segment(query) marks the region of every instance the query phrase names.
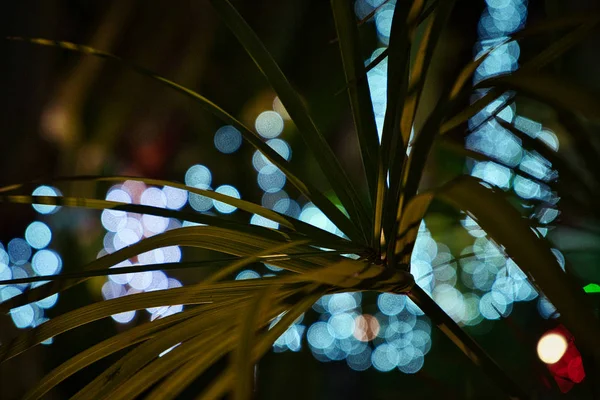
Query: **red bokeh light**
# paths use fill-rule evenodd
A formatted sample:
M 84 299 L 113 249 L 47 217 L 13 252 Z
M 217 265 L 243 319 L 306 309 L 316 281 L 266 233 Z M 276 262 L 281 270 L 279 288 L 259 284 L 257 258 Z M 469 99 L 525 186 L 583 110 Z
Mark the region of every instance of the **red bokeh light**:
M 562 325 L 560 325 L 548 331 L 544 334 L 555 333 L 564 336 L 568 344 L 567 349 L 559 361 L 553 364 L 546 364 L 549 370 L 557 383 L 561 392 L 566 393 L 571 390 L 576 383 L 582 382 L 585 377 L 585 371 L 584 369 L 581 355 L 574 342 L 574 336 Z

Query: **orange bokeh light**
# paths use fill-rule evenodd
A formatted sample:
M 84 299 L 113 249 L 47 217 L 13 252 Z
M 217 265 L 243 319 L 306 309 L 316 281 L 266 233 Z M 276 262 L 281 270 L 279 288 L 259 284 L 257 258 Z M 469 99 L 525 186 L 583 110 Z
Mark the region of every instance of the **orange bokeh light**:
M 365 315 L 360 315 L 355 318 L 355 329 L 353 334 L 355 338 L 363 342 L 367 342 L 374 339 L 377 335 L 379 333 L 380 327 L 378 320 L 373 316 L 368 314 L 363 314 Z

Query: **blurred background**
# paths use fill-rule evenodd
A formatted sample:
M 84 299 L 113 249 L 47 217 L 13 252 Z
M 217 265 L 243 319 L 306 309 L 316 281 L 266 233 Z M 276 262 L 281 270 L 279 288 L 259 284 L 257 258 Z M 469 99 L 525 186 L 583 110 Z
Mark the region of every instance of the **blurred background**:
M 253 201 L 335 233 L 340 231 L 315 207 L 286 182 L 285 175 L 241 139 L 240 132 L 208 115 L 188 98 L 116 62 L 18 42 L 0 41 L 3 60 L 0 66 L 1 185 L 60 176 L 87 175 L 129 175 L 171 180 Z M 140 1 L 27 0 L 1 4 L 0 25 L 2 36 L 37 37 L 75 42 L 108 51 L 201 93 L 257 131 L 274 150 L 308 172 L 327 196 L 331 194 L 287 113 L 249 57 L 205 1 L 174 0 Z M 373 293 L 326 296 L 285 333 L 258 367 L 259 398 L 335 399 L 358 398 L 497 398 L 493 384 L 405 297 Z M 411 265 L 418 283 L 527 390 L 541 393 L 542 398 L 555 398 L 566 387 L 565 399 L 590 396 L 590 385 L 579 385 L 585 372 L 575 367 L 564 388 L 540 359 L 536 349 L 541 336 L 560 325 L 559 314 L 470 217 L 436 205 L 423 223 Z M 557 172 L 545 157 L 526 148 L 527 141 L 485 118 L 502 106 L 500 118 L 577 164 L 576 144 L 563 133 L 565 124 L 551 109 L 509 93 L 434 146 L 423 186 L 434 186 L 460 174 L 472 174 L 504 190 L 552 243 L 559 262 L 570 264 L 592 298 L 600 289 L 597 271 L 599 232 L 593 200 L 587 210 L 564 204 L 556 191 Z M 330 3 L 316 0 L 238 1 L 233 2 L 267 46 L 309 106 L 315 120 L 356 184 L 364 186 L 347 98 Z M 156 234 L 192 224 L 186 221 L 115 211 L 4 204 L 0 208 L 0 280 L 76 270 L 96 258 Z M 433 60 L 421 109 L 428 110 L 437 99 L 442 85 L 464 64 L 510 34 L 543 19 L 593 9 L 595 1 L 459 0 Z M 210 270 L 200 269 L 159 271 L 90 279 L 86 284 L 0 317 L 0 342 L 5 342 L 23 330 L 81 305 L 143 291 L 169 288 L 200 281 Z M 0 398 L 16 399 L 53 368 L 89 346 L 135 324 L 179 312 L 181 305 L 120 314 L 57 337 L 0 367 Z M 146 185 L 130 180 L 118 185 L 83 183 L 36 187 L 34 194 L 89 197 L 218 215 L 275 228 L 274 222 L 175 188 Z M 388 44 L 395 1 L 358 0 L 354 3 L 367 63 L 376 58 Z M 599 87 L 597 34 L 551 65 L 552 72 L 597 94 Z M 503 45 L 477 71 L 474 82 L 516 69 L 562 32 Z M 210 259 L 220 255 L 211 252 L 171 247 L 148 252 L 118 266 Z M 112 358 L 91 366 L 61 384 L 48 398 L 61 399 L 72 395 L 116 359 Z M 379 129 L 385 112 L 386 60 L 367 74 Z M 279 272 L 272 266 L 257 263 L 234 278 L 251 279 Z M 0 285 L 0 302 L 27 289 L 28 285 Z M 191 398 L 202 382 L 187 390 L 182 398 Z M 462 148 L 488 156 L 479 159 Z M 424 113 L 417 118 L 415 129 L 423 122 Z

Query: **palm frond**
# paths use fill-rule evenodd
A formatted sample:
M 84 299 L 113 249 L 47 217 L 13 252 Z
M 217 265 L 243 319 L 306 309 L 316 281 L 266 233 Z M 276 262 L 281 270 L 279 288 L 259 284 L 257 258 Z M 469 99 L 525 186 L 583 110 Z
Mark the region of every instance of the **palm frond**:
M 387 103 L 381 139 L 380 154 L 378 165 L 377 199 L 375 203 L 375 213 L 376 218 L 375 225 L 382 227 L 375 230 L 377 237 L 381 237 L 381 229 L 387 244 L 392 234 L 391 231 L 394 223 L 393 219 L 388 218 L 391 209 L 393 209 L 392 215 L 395 215 L 396 208 L 392 196 L 388 195 L 387 184 L 388 173 L 392 159 L 404 158 L 406 149 L 399 137 L 399 114 L 407 92 L 410 56 L 410 48 L 414 32 L 417 27 L 416 22 L 424 7 L 424 1 L 418 0 L 411 5 L 407 2 L 399 4 L 394 10 L 388 50 L 388 58 Z M 398 160 L 395 165 L 403 165 Z
M 347 237 L 341 237 L 300 220 L 252 202 L 166 180 L 123 176 L 77 176 L 43 180 L 0 187 L 0 203 L 57 205 L 98 210 L 112 210 L 184 220 L 204 225 L 168 230 L 61 274 L 1 280 L 0 285 L 49 281 L 0 303 L 0 312 L 10 313 L 13 309 L 67 290 L 93 277 L 145 271 L 217 267 L 199 281 L 184 287 L 139 293 L 86 305 L 58 316 L 19 335 L 0 347 L 0 361 L 10 360 L 50 338 L 119 313 L 150 308 L 185 305 L 183 312 L 138 325 L 96 344 L 54 369 L 27 393 L 26 399 L 39 399 L 62 382 L 82 370 L 125 349 L 132 348 L 80 390 L 73 399 L 130 399 L 145 395 L 152 400 L 175 399 L 194 382 L 213 371 L 218 372 L 199 395 L 199 399 L 217 399 L 230 394 L 237 400 L 253 398 L 254 367 L 280 336 L 323 295 L 367 291 L 407 295 L 474 364 L 511 398 L 528 398 L 528 394 L 428 293 L 428 289 L 417 284 L 409 269 L 422 222 L 431 206 L 439 200 L 469 215 L 484 230 L 492 242 L 527 275 L 532 285 L 555 305 L 565 326 L 575 335 L 586 360 L 600 361 L 600 324 L 590 301 L 577 283 L 570 264 L 562 270 L 548 242 L 502 193 L 473 177 L 458 177 L 440 187 L 423 189 L 421 182 L 432 149 L 437 142 L 460 155 L 511 167 L 487 154 L 479 154 L 448 139 L 458 128 L 502 97 L 502 102 L 481 124 L 493 123 L 521 140 L 525 147 L 551 162 L 562 180 L 542 179 L 524 170 L 514 173 L 553 189 L 563 198 L 563 203 L 589 207 L 598 197 L 597 151 L 585 146 L 595 140 L 578 120 L 600 121 L 600 103 L 592 94 L 547 74 L 544 69 L 588 36 L 600 23 L 598 14 L 581 15 L 541 22 L 510 35 L 467 63 L 452 79 L 442 85 L 441 95 L 430 111 L 420 109 L 433 58 L 454 9 L 455 1 L 427 1 L 397 2 L 393 14 L 389 47 L 365 67 L 356 19 L 350 1 L 331 0 L 347 91 L 358 142 L 366 190 L 354 186 L 301 97 L 259 37 L 229 0 L 210 0 L 214 8 L 276 92 L 341 205 L 340 208 L 317 188 L 308 175 L 279 155 L 257 133 L 201 94 L 105 51 L 68 42 L 13 37 L 8 38 L 113 60 L 192 99 L 204 110 L 238 129 L 244 139 L 284 173 L 291 184 L 321 211 Z M 39 184 L 115 183 L 129 180 L 176 188 L 226 204 L 277 223 L 277 229 L 245 224 L 234 218 L 77 196 L 30 196 L 30 190 Z M 521 131 L 517 126 L 498 117 L 498 113 L 516 97 L 523 95 L 553 107 L 574 141 L 576 154 L 584 160 L 580 166 Z M 506 43 L 560 30 L 566 33 L 525 62 L 517 72 L 492 77 L 470 85 L 474 75 L 491 54 Z M 202 260 L 115 268 L 119 263 L 154 249 L 170 246 L 195 247 L 219 254 Z M 366 72 L 388 57 L 387 103 L 380 145 Z M 280 275 L 253 280 L 227 280 L 240 269 L 255 262 L 266 262 L 286 270 Z M 425 118 L 410 141 L 416 118 L 423 113 Z M 474 92 L 480 97 L 471 103 Z
M 449 185 L 440 192 L 440 198 L 458 208 L 469 212 L 491 238 L 502 245 L 507 253 L 531 279 L 533 284 L 537 286 L 560 311 L 565 324 L 578 338 L 586 349 L 598 359 L 600 355 L 600 325 L 582 289 L 573 282 L 572 277 L 561 269 L 547 242 L 534 231 L 511 205 L 475 179 L 465 177 Z
M 427 311 L 428 315 L 440 330 L 472 361 L 477 367 L 481 368 L 488 378 L 496 383 L 498 388 L 512 399 L 525 399 L 529 398 L 528 394 L 510 377 L 506 373 L 468 334 L 433 301 L 430 296 L 417 285 L 407 295 L 421 308 Z
M 146 239 L 100 258 L 86 265 L 83 270 L 90 271 L 108 268 L 128 259 L 153 249 L 175 245 L 197 247 L 238 256 L 251 256 L 260 251 L 281 246 L 285 242 L 263 238 L 237 231 L 207 226 L 193 226 L 166 232 Z M 56 280 L 23 293 L 0 303 L 0 312 L 6 312 L 10 309 L 43 299 L 51 295 L 67 289 L 86 280 L 86 277 L 73 281 L 66 281 Z M 328 257 L 309 257 L 309 261 L 300 261 L 296 259 L 282 258 L 271 260 L 275 265 L 296 272 L 305 272 L 331 261 Z M 298 250 L 304 250 L 311 251 L 311 247 L 298 246 Z
M 400 125 L 399 134 L 403 144 L 402 148 L 407 149 L 409 144 L 419 101 L 421 97 L 427 75 L 427 71 L 444 27 L 454 7 L 454 1 L 445 1 L 434 11 L 424 28 L 415 59 L 411 66 L 407 91 L 402 108 L 397 117 Z M 390 162 L 390 184 L 388 200 L 389 207 L 384 212 L 383 218 L 392 221 L 388 239 L 387 257 L 391 265 L 397 265 L 394 248 L 396 242 L 395 231 L 402 216 L 407 187 L 410 186 L 408 179 L 419 174 L 414 171 L 409 171 L 415 159 L 422 155 L 421 135 L 428 137 L 429 132 L 434 132 L 438 113 L 433 112 L 421 132 L 416 132 L 414 142 L 420 144 L 415 146 L 415 150 L 406 162 L 407 168 L 405 166 L 405 153 L 398 155 L 391 153 Z M 418 169 L 421 164 L 416 164 Z M 414 181 L 421 180 L 417 177 Z
M 74 43 L 35 38 L 9 37 L 10 40 L 24 41 L 30 43 L 45 46 L 56 47 L 82 54 L 115 60 L 141 74 L 149 77 L 193 99 L 206 111 L 237 128 L 241 133 L 243 138 L 283 172 L 292 185 L 309 198 L 313 203 L 327 214 L 334 224 L 350 238 L 360 238 L 359 232 L 347 217 L 320 192 L 309 183 L 310 181 L 306 176 L 298 175 L 298 171 L 288 162 L 262 140 L 260 136 L 224 110 L 206 98 L 194 91 L 182 86 L 140 66 L 127 62 L 119 57 L 110 53 Z
M 24 399 L 33 400 L 43 397 L 47 392 L 66 379 L 81 370 L 96 362 L 122 350 L 148 340 L 158 334 L 163 330 L 175 324 L 193 317 L 200 312 L 206 312 L 206 308 L 199 307 L 182 313 L 173 314 L 155 321 L 145 323 L 118 334 L 91 347 L 76 355 L 53 370 L 43 378 L 38 384 L 31 388 L 24 397 Z M 229 306 L 226 301 L 218 305 L 212 306 L 218 309 Z M 230 301 L 231 305 L 239 303 L 237 299 Z
M 358 224 L 364 240 L 368 243 L 366 234 L 370 232 L 369 226 L 370 220 L 367 206 L 361 200 L 323 135 L 318 129 L 312 119 L 305 105 L 262 42 L 239 13 L 228 0 L 210 0 L 214 7 L 236 37 L 275 90 L 290 116 L 297 126 L 303 139 L 315 157 L 323 174 L 327 179 L 354 223 Z
M 353 117 L 366 175 L 370 196 L 369 209 L 375 201 L 377 181 L 376 169 L 379 149 L 378 136 L 368 84 L 365 78 L 366 74 L 359 38 L 359 34 L 355 23 L 354 10 L 349 2 L 341 0 L 332 0 L 331 5 L 338 34 L 341 53 Z

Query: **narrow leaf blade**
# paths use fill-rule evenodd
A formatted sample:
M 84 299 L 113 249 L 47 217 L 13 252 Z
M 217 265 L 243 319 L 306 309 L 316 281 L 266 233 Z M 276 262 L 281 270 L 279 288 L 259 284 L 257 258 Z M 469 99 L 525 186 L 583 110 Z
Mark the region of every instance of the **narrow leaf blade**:
M 236 9 L 231 4 L 228 0 L 211 0 L 213 6 L 260 70 L 277 93 L 284 106 L 301 133 L 304 140 L 318 162 L 322 172 L 327 179 L 354 223 L 359 225 L 362 234 L 363 240 L 368 241 L 365 232 L 369 233 L 369 220 L 366 206 L 361 201 L 354 188 L 329 145 L 314 123 L 307 110 L 305 105 L 262 42 Z

